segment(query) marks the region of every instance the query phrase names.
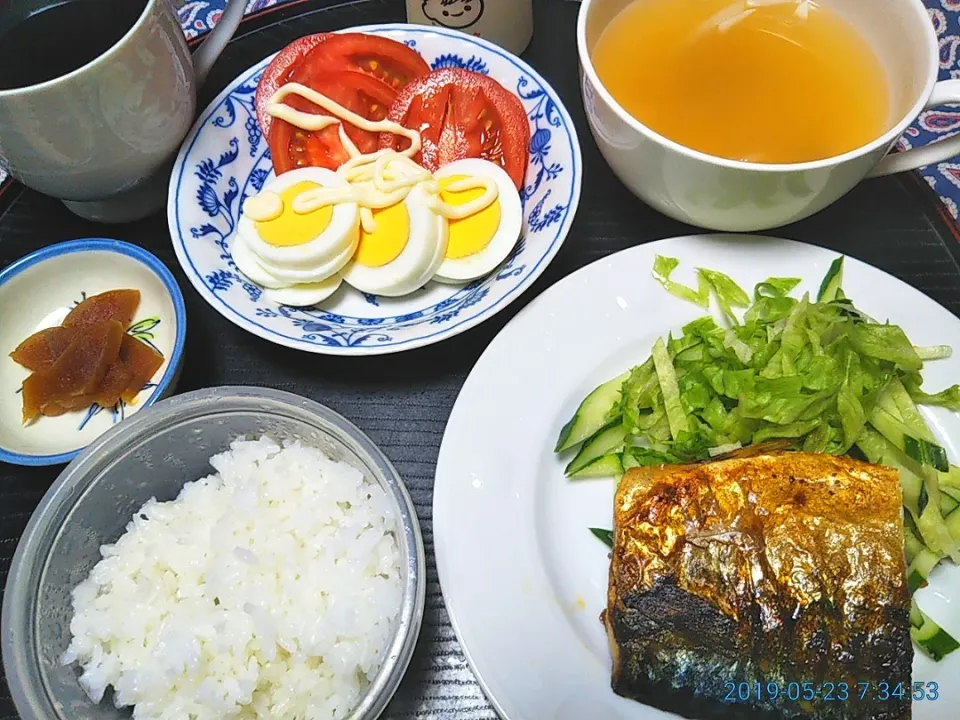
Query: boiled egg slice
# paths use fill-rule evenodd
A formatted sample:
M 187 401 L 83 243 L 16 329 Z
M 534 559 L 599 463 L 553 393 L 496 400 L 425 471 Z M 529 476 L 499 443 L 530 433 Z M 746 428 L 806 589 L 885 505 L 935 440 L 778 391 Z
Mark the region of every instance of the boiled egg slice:
M 337 273 L 322 281 L 292 284 L 279 279 L 263 268 L 244 242 L 233 243 L 231 250 L 232 257 L 239 271 L 255 284 L 264 288 L 264 296 L 278 304 L 296 307 L 308 307 L 319 303 L 331 296 L 342 285 L 342 277 Z
M 361 228 L 357 252 L 342 273 L 345 282 L 360 291 L 390 297 L 402 296 L 419 289 L 431 279 L 443 260 L 447 247 L 447 221 L 430 210 L 424 188 L 418 185 L 413 187 L 404 200 L 386 208 L 374 210 L 372 214 L 375 227 L 371 233 Z
M 347 181 L 338 174 L 324 168 L 306 167 L 287 172 L 268 183 L 257 197 L 258 202 L 269 199 L 276 204 L 276 210 L 269 219 L 254 219 L 248 214 L 246 206 L 238 224 L 238 233 L 231 251 L 240 271 L 253 282 L 266 288 L 278 290 L 304 284 L 322 283 L 337 275 L 354 254 L 359 240 L 359 208 L 355 203 L 343 202 L 324 206 L 307 213 L 294 212 L 294 199 L 305 192 L 319 188 L 349 188 Z
M 329 298 L 342 285 L 342 278 L 338 273 L 321 282 L 295 284 L 289 287 L 278 289 L 267 289 L 264 294 L 267 298 L 278 304 L 296 307 L 307 307 L 315 305 Z
M 499 165 L 483 159 L 463 159 L 441 167 L 434 175 L 440 186 L 440 198 L 443 203 L 454 206 L 462 205 L 480 198 L 484 191 L 480 188 L 452 193 L 448 188 L 455 182 L 470 177 L 483 177 L 491 179 L 497 186 L 497 199 L 485 209 L 468 217 L 449 221 L 447 250 L 444 258 L 435 275 L 437 281 L 449 283 L 467 282 L 487 275 L 498 267 L 514 248 L 522 230 L 522 204 L 517 189 L 508 175 Z

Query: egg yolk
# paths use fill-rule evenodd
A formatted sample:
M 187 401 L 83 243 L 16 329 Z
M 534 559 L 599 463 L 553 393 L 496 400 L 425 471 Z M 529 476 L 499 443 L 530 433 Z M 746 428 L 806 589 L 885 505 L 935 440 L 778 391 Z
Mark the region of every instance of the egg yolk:
M 328 205 L 306 214 L 299 214 L 293 211 L 293 201 L 301 193 L 321 187 L 317 183 L 303 181 L 293 185 L 280 193 L 283 204 L 283 210 L 277 218 L 267 221 L 260 221 L 255 224 L 258 233 L 265 242 L 276 247 L 288 247 L 306 244 L 315 239 L 327 229 L 332 219 L 333 206 Z
M 457 259 L 471 256 L 481 251 L 488 246 L 493 239 L 501 223 L 501 206 L 498 199 L 485 209 L 468 217 L 449 221 L 449 237 L 446 258 Z M 481 187 L 460 192 L 450 192 L 447 188 L 454 183 L 467 178 L 463 174 L 440 179 L 441 199 L 444 203 L 455 206 L 466 204 L 481 197 L 484 191 Z
M 359 244 L 353 260 L 359 264 L 371 267 L 381 267 L 395 260 L 401 253 L 407 244 L 410 234 L 410 220 L 408 211 L 403 201 L 392 206 L 372 211 L 376 227 L 372 233 L 367 233 L 361 228 Z

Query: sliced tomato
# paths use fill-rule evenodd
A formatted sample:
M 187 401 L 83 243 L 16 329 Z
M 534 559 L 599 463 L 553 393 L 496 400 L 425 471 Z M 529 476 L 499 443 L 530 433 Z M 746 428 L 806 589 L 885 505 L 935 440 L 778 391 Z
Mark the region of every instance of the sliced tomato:
M 325 72 L 336 70 L 351 70 L 373 76 L 397 91 L 416 79 L 427 75 L 431 70 L 419 53 L 406 45 L 386 37 L 356 33 L 333 34 L 324 42 L 313 48 L 292 75 L 297 81 L 307 83 L 312 78 Z
M 273 118 L 266 112 L 266 106 L 270 99 L 279 88 L 289 80 L 289 74 L 310 51 L 330 37 L 329 33 L 318 33 L 301 38 L 289 44 L 275 56 L 264 72 L 257 86 L 256 99 L 256 106 L 258 121 L 264 136 L 269 138 L 270 130 Z
M 387 118 L 421 133 L 422 149 L 416 160 L 431 172 L 451 162 L 465 158 L 482 158 L 498 164 L 508 173 L 519 190 L 523 187 L 529 157 L 530 127 L 526 112 L 519 98 L 490 77 L 463 69 L 449 68 L 436 71 L 407 85 L 399 94 Z M 380 138 L 380 147 L 401 150 L 409 146 L 409 141 L 384 132 Z
M 303 130 L 283 120 L 275 119 L 268 139 L 275 171 L 278 175 L 299 167 L 316 166 L 336 170 L 349 156 L 341 142 L 336 124 L 314 132 Z M 396 98 L 396 93 L 389 87 L 375 78 L 359 72 L 341 70 L 326 73 L 310 81 L 310 87 L 365 119 L 376 121 L 384 119 Z M 344 123 L 346 134 L 362 153 L 376 152 L 378 146 L 378 134 L 366 131 L 348 123 Z M 295 109 L 311 113 L 325 114 L 324 110 L 298 95 L 288 95 L 284 102 Z

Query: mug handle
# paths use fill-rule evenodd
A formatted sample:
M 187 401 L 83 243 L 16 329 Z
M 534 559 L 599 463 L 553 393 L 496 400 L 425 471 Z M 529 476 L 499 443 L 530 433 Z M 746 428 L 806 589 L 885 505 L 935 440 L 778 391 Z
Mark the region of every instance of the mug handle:
M 897 153 L 886 155 L 867 177 L 878 177 L 916 169 L 948 160 L 960 154 L 960 134 L 953 137 L 924 146 Z M 948 80 L 937 82 L 925 107 L 927 109 L 943 105 L 960 103 L 960 80 Z
M 234 34 L 244 16 L 247 0 L 228 0 L 228 4 L 214 28 L 193 55 L 194 72 L 198 88 L 203 84 L 211 68 Z

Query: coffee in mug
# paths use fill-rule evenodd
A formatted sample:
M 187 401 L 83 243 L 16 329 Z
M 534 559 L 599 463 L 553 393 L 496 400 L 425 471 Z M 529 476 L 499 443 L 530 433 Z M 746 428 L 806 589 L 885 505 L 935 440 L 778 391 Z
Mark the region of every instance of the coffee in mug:
M 0 90 L 13 90 L 46 82 L 67 74 L 91 62 L 115 45 L 130 29 L 143 12 L 147 0 L 74 0 L 50 5 L 24 17 L 20 22 L 9 22 L 0 38 L 0 44 L 6 57 L 17 59 L 0 63 Z

